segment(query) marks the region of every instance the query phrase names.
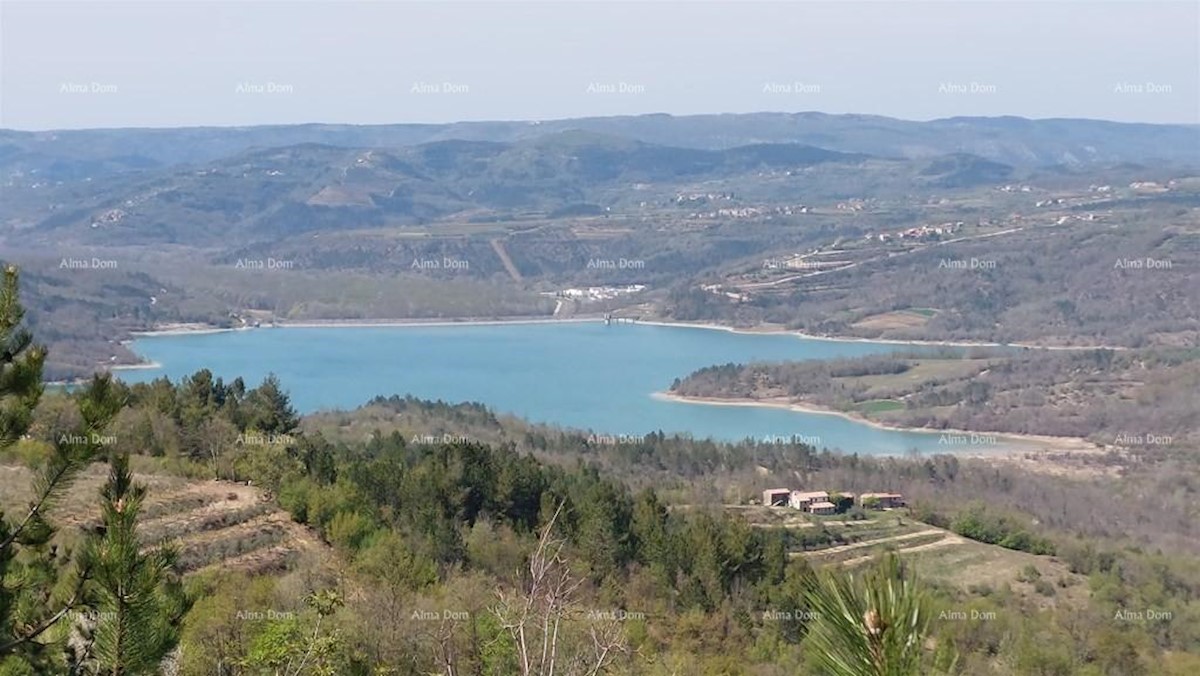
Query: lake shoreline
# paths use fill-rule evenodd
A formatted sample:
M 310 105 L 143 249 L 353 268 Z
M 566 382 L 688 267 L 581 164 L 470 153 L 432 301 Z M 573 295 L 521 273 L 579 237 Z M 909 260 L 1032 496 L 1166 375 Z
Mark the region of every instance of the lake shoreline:
M 910 427 L 884 424 L 861 415 L 811 403 L 775 400 L 742 399 L 738 398 L 685 396 L 669 392 L 656 392 L 652 396 L 661 400 L 687 404 L 776 408 L 803 413 L 835 416 L 885 431 L 959 435 L 984 435 L 1041 445 L 1041 449 L 1035 451 L 1017 448 L 958 452 L 947 448 L 947 453 L 962 457 L 993 458 L 1025 454 L 1033 452 L 1104 453 L 1104 449 L 1082 438 L 1045 435 L 954 429 L 946 428 Z
M 281 328 L 391 328 L 570 324 L 604 322 L 603 315 L 583 315 L 569 318 L 535 317 L 519 317 L 508 319 L 484 318 L 337 319 L 327 320 L 305 320 L 258 326 L 224 327 L 201 324 L 168 324 L 149 330 L 130 333 L 136 337 L 149 337 L 208 334 L 235 331 Z M 637 320 L 631 324 L 638 325 L 715 330 L 747 335 L 788 335 L 807 340 L 850 343 L 862 343 L 925 347 L 995 348 L 999 347 L 1053 350 L 1126 350 L 1131 348 L 1120 346 L 1095 345 L 1091 346 L 1047 345 L 1026 342 L 1004 343 L 978 341 L 869 338 L 857 336 L 835 336 L 812 334 L 776 326 L 742 327 L 706 322 L 655 320 Z
M 887 352 L 894 344 L 857 338 L 837 340 L 822 336 L 823 344 L 808 341 L 798 333 L 773 330 L 748 330 L 709 324 L 647 321 L 641 323 L 665 329 L 621 331 L 625 324 L 599 328 L 604 317 L 580 316 L 562 319 L 532 318 L 461 320 L 331 320 L 287 323 L 257 327 L 226 328 L 185 325 L 164 326 L 155 334 L 163 337 L 251 330 L 255 328 L 435 328 L 478 326 L 480 331 L 376 332 L 360 334 L 355 343 L 393 342 L 421 352 L 431 336 L 464 341 L 474 351 L 492 343 L 488 328 L 506 325 L 574 325 L 580 330 L 542 331 L 538 329 L 508 332 L 502 335 L 524 336 L 533 341 L 547 341 L 559 347 L 549 351 L 568 361 L 576 356 L 580 343 L 591 346 L 616 344 L 624 351 L 657 345 L 659 352 L 651 351 L 641 370 L 655 373 L 655 377 L 622 394 L 624 403 L 647 397 L 674 402 L 776 408 L 786 413 L 834 415 L 853 425 L 866 425 L 859 431 L 847 431 L 843 424 L 810 420 L 817 428 L 827 429 L 830 436 L 818 435 L 818 445 L 899 457 L 916 447 L 925 455 L 940 454 L 1008 461 L 1019 459 L 1043 461 L 1059 456 L 1093 456 L 1104 449 L 1079 439 L 986 431 L 908 427 L 883 423 L 852 412 L 833 410 L 827 407 L 794 401 L 682 397 L 663 390 L 672 379 L 696 368 L 695 363 L 721 363 L 747 351 L 728 347 L 731 342 L 747 341 L 750 354 L 775 355 L 775 359 L 831 358 L 840 354 L 867 351 Z M 761 433 L 761 423 L 745 423 L 749 420 L 785 421 L 779 414 L 729 415 L 724 423 L 713 422 L 720 416 L 682 409 L 678 412 L 635 413 L 631 418 L 653 425 L 677 418 L 687 423 L 669 429 L 687 430 L 702 437 L 731 441 Z M 315 331 L 310 333 L 280 334 L 277 339 L 269 332 L 243 335 L 252 345 L 273 344 L 277 340 L 290 344 L 294 340 L 304 344 L 325 345 L 327 334 Z M 683 327 L 773 337 L 759 348 L 757 339 L 722 339 L 715 334 L 686 337 L 669 329 Z M 605 419 L 604 425 L 565 416 L 548 418 L 556 424 L 605 430 L 618 429 Z M 169 350 L 159 353 L 149 337 L 144 345 L 146 359 L 174 363 L 176 353 Z M 687 344 L 696 343 L 696 354 L 676 354 L 662 350 L 662 342 L 670 345 L 681 339 Z M 541 352 L 522 352 L 527 357 L 521 373 L 538 374 L 546 358 L 530 357 Z M 126 369 L 143 369 L 133 380 L 150 380 L 155 374 L 144 371 L 160 365 L 147 364 L 131 367 L 112 367 L 117 374 Z M 519 410 L 504 406 L 504 397 L 494 393 L 489 405 L 496 410 L 511 412 Z M 555 402 L 540 401 L 541 408 L 530 409 L 526 415 L 543 410 L 554 410 Z M 584 398 L 592 407 L 603 407 L 605 403 Z M 208 350 L 213 348 L 209 340 L 195 343 Z M 709 343 L 726 347 L 708 352 Z M 931 343 L 909 341 L 909 345 L 927 346 Z M 314 411 L 332 404 L 314 404 Z M 408 387 L 413 392 L 423 391 L 414 384 Z M 609 357 L 621 358 L 616 352 Z M 620 418 L 612 424 L 623 424 Z
M 808 340 L 837 342 L 900 345 L 919 347 L 978 347 L 987 348 L 998 347 L 1049 350 L 1128 350 L 1128 347 L 1099 345 L 1094 346 L 1048 345 L 1025 342 L 1004 343 L 977 341 L 903 339 L 872 338 L 855 336 L 830 336 L 810 333 L 771 325 L 748 328 L 709 323 L 649 320 L 635 322 L 639 324 L 673 327 L 686 327 L 728 331 L 734 333 L 750 335 L 774 335 L 785 334 Z

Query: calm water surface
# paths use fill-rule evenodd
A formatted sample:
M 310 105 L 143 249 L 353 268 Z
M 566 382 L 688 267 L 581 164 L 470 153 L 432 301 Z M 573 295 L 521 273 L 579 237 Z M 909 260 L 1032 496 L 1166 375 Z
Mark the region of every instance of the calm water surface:
M 900 345 L 813 340 L 784 335 L 743 334 L 702 328 L 643 325 L 607 325 L 593 323 L 380 327 L 281 328 L 201 334 L 143 337 L 134 342 L 131 349 L 162 368 L 119 371 L 123 381 L 139 382 L 166 375 L 174 380 L 205 367 L 227 380 L 240 376 L 252 387 L 271 371 L 278 375 L 299 411 L 357 407 L 377 395 L 407 394 L 452 402 L 474 401 L 533 420 L 614 435 L 639 435 L 658 430 L 729 440 L 800 435 L 821 440 L 819 446 L 869 454 L 894 454 L 916 449 L 926 453 L 988 450 L 978 444 L 939 444 L 939 434 L 882 430 L 835 416 L 794 412 L 780 409 L 687 404 L 656 399 L 653 395 L 669 388 L 673 380 L 706 365 L 762 360 L 827 359 L 893 351 Z

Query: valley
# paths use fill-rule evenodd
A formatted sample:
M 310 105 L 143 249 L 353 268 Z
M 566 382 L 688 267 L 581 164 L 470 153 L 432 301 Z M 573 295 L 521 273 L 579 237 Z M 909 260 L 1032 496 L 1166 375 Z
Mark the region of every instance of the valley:
M 139 561 L 165 560 L 154 597 L 164 613 L 187 598 L 160 663 L 185 674 L 241 674 L 314 660 L 307 673 L 363 673 L 385 663 L 395 673 L 517 673 L 522 606 L 557 624 L 566 673 L 814 674 L 837 585 L 900 584 L 924 618 L 920 673 L 1191 673 L 1196 656 L 1196 486 L 1200 161 L 1184 151 L 1196 128 L 1097 127 L 1086 121 L 1036 121 L 1015 130 L 994 119 L 920 123 L 802 114 L 755 132 L 730 133 L 729 119 L 580 120 L 537 127 L 253 129 L 240 141 L 221 130 L 89 131 L 93 149 L 121 141 L 140 154 L 99 162 L 79 145 L 8 132 L 0 207 L 0 255 L 19 269 L 25 326 L 49 348 L 38 377 L 61 385 L 6 403 L 0 506 L 19 518 L 43 485 L 70 484 L 70 492 L 44 496 L 51 518 L 22 560 L 90 575 L 91 549 L 133 536 Z M 757 497 L 772 490 L 821 492 L 837 500 L 812 510 L 766 505 Z M 69 573 L 38 609 L 72 606 Z M 52 625 L 84 636 L 106 616 Z M 837 127 L 823 147 L 802 130 Z M 916 132 L 929 142 L 919 151 L 897 140 Z M 146 499 L 113 502 L 123 484 Z M 136 533 L 119 518 L 136 503 Z M 1050 140 L 1066 124 L 1075 141 Z
M 1194 0 L 1075 2 L 252 2 L 0 2 L 0 676 L 1197 676 L 1200 666 L 1200 7 Z
M 530 168 L 511 177 L 477 172 L 509 161 L 507 146 L 423 148 L 401 160 L 305 146 L 274 154 L 259 153 L 248 166 L 284 187 L 264 194 L 228 168 L 166 174 L 158 188 L 84 210 L 49 216 L 22 209 L 22 195 L 56 188 L 9 185 L 0 230 L 9 257 L 25 266 L 35 319 L 56 347 L 51 373 L 61 378 L 88 373 L 99 364 L 133 364 L 135 357 L 119 344 L 133 333 L 182 322 L 234 327 L 319 320 L 423 320 L 625 316 L 748 327 L 771 326 L 827 336 L 1091 346 L 1183 345 L 1196 340 L 1194 296 L 1200 180 L 1187 173 L 1127 169 L 1077 169 L 1068 174 L 1026 168 L 1027 180 L 1000 184 L 963 159 L 936 168 L 957 178 L 929 182 L 906 160 L 879 161 L 772 145 L 721 164 L 657 166 L 652 147 L 603 137 L 567 135 L 533 144 Z M 578 198 L 596 206 L 582 211 L 532 204 L 515 210 L 501 202 L 413 219 L 411 204 L 392 215 L 378 194 L 401 177 L 395 162 L 423 162 L 418 186 L 472 196 L 511 189 L 552 198 L 560 206 Z M 571 151 L 618 163 L 593 196 L 548 187 L 545 162 L 569 163 L 554 181 L 593 181 L 588 164 L 572 167 Z M 296 202 L 301 196 L 359 184 L 372 205 Z M 216 189 L 241 206 L 232 211 L 186 214 L 186 203 Z M 907 193 L 878 191 L 864 201 L 845 182 L 878 175 Z M 56 189 L 78 201 L 80 191 L 115 189 L 83 183 Z M 1054 263 L 1067 250 L 1090 262 L 1065 268 Z M 314 168 L 344 156 L 346 171 L 323 174 Z M 1160 299 L 1151 306 L 1133 306 L 1150 292 Z M 235 197 L 243 190 L 257 191 L 254 204 Z M 286 167 L 312 166 L 298 177 Z M 1139 322 L 1122 320 L 1136 309 Z

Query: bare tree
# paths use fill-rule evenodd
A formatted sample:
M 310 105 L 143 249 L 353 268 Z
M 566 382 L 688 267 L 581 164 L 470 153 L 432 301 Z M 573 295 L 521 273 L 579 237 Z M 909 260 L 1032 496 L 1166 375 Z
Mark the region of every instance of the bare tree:
M 560 665 L 567 674 L 587 674 L 591 676 L 602 672 L 617 654 L 625 651 L 624 633 L 617 619 L 611 618 L 606 622 L 588 627 L 590 650 L 569 656 L 560 644 L 565 630 L 564 622 L 570 618 L 572 599 L 584 580 L 572 575 L 563 554 L 567 540 L 553 536 L 553 528 L 565 505 L 560 502 L 552 517 L 543 529 L 537 547 L 530 558 L 528 582 L 518 592 L 497 592 L 499 600 L 493 611 L 515 642 L 521 676 L 554 676 Z
M 592 654 L 587 656 L 586 672 L 587 676 L 594 676 L 600 673 L 612 660 L 615 653 L 623 653 L 627 652 L 624 629 L 621 622 L 614 617 L 598 625 L 590 626 L 588 631 L 592 644 Z

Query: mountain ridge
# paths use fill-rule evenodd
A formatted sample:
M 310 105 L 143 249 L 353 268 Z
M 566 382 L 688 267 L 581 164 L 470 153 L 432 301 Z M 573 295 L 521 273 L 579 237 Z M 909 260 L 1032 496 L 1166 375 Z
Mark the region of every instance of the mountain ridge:
M 208 162 L 256 147 L 276 147 L 316 141 L 343 147 L 400 147 L 445 140 L 513 142 L 574 129 L 622 136 L 647 143 L 710 150 L 762 143 L 801 143 L 838 151 L 910 159 L 964 151 L 990 160 L 1024 167 L 1076 166 L 1124 162 L 1166 162 L 1200 167 L 1200 125 L 1133 123 L 1067 118 L 977 117 L 961 116 L 922 121 L 858 114 L 830 114 L 811 111 L 794 113 L 772 112 L 675 116 L 664 114 L 571 118 L 541 121 L 474 121 L 437 124 L 416 123 L 357 125 L 320 123 L 222 127 L 133 128 L 33 131 L 0 129 L 0 170 L 7 174 L 36 172 L 55 180 L 77 180 L 101 175 Z

